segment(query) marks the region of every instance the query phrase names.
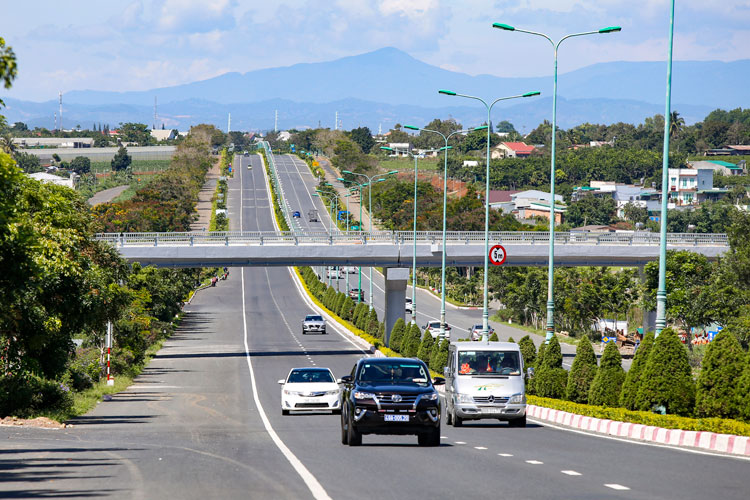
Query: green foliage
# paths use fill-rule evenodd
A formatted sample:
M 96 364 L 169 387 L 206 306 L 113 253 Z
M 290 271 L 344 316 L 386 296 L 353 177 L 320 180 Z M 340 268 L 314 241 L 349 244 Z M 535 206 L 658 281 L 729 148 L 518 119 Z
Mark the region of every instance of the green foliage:
M 401 353 L 406 357 L 416 357 L 421 343 L 422 333 L 421 329 L 416 325 L 411 323 L 407 326 L 405 338 L 402 342 L 402 348 Z M 429 335 L 429 332 L 424 334 Z
M 70 387 L 57 381 L 45 379 L 41 377 L 26 373 L 0 377 L 0 418 L 11 415 L 23 418 L 30 417 L 43 412 L 62 412 L 70 409 L 73 401 Z
M 351 321 L 353 311 L 355 310 L 355 303 L 350 297 L 346 296 L 342 305 L 341 313 L 340 315 L 343 319 L 347 321 Z
M 525 367 L 534 367 L 535 365 L 537 354 L 535 345 L 533 341 L 529 335 L 525 335 L 525 336 L 521 338 L 518 344 L 523 358 Z
M 378 332 L 379 328 L 379 322 L 376 310 L 373 308 L 371 308 L 368 315 L 366 327 L 365 332 L 374 337 L 377 337 Z
M 138 123 L 129 123 L 131 122 L 122 124 L 118 127 L 118 131 L 122 140 L 128 143 L 134 143 L 139 146 L 146 146 L 154 143 L 154 140 L 151 135 L 147 125 Z
M 737 391 L 738 381 L 742 375 L 746 356 L 735 336 L 728 332 L 722 331 L 709 343 L 704 357 L 700 374 L 697 382 L 695 412 L 697 417 L 708 417 L 737 418 L 739 413 Z
M 388 347 L 394 351 L 401 352 L 401 342 L 405 334 L 406 325 L 403 318 L 398 318 L 394 325 L 390 334 L 389 341 L 387 344 Z
M 89 172 L 91 168 L 91 160 L 87 157 L 81 156 L 77 156 L 72 160 L 70 164 L 69 169 L 75 172 L 80 175 L 84 174 Z
M 358 144 L 363 153 L 367 154 L 371 152 L 372 147 L 375 145 L 375 141 L 372 137 L 372 133 L 368 127 L 360 127 L 358 128 L 352 129 L 349 133 L 350 138 L 356 143 Z
M 14 80 L 17 74 L 17 64 L 15 54 L 12 48 L 6 45 L 5 40 L 0 36 L 0 78 L 3 82 L 4 88 L 8 89 L 11 88 L 13 80 Z M 4 102 L 0 99 L 0 106 L 4 106 Z
M 334 287 L 328 286 L 323 297 L 322 302 L 324 306 L 330 310 L 333 308 L 333 302 L 336 297 L 336 293 Z
M 40 161 L 38 156 L 31 154 L 17 151 L 14 155 L 14 158 L 19 168 L 25 173 L 32 173 L 41 172 L 43 169 Z
M 642 376 L 655 339 L 653 331 L 649 331 L 644 336 L 635 354 L 629 371 L 627 372 L 620 396 L 620 406 L 631 410 L 635 410 L 635 401 L 642 382 Z
M 589 402 L 594 405 L 605 406 L 617 406 L 619 402 L 619 398 L 623 382 L 625 378 L 625 373 L 622 367 L 622 362 L 619 350 L 615 343 L 610 342 L 607 345 L 602 356 L 600 365 L 591 384 L 589 395 Z
M 385 335 L 385 326 L 384 322 L 379 322 L 378 332 L 377 337 L 378 339 L 383 340 Z
M 750 352 L 745 356 L 742 374 L 737 385 L 737 406 L 740 419 L 750 423 Z
M 489 341 L 499 341 L 499 339 L 496 332 L 493 332 L 491 336 L 489 337 Z M 508 341 L 512 342 L 512 340 L 510 340 Z
M 119 171 L 127 169 L 130 165 L 132 161 L 132 157 L 127 154 L 127 150 L 124 146 L 120 146 L 117 152 L 111 161 L 111 167 L 113 171 Z
M 594 224 L 595 225 L 607 225 L 616 221 L 616 202 L 611 198 L 603 198 L 591 196 L 587 196 L 569 205 L 565 215 L 566 221 L 570 226 L 575 227 Z
M 562 356 L 560 344 L 556 337 L 553 337 L 540 357 L 534 379 L 534 393 L 543 397 L 562 398 L 565 394 L 568 375 L 566 370 L 562 366 Z
M 442 374 L 448 363 L 449 353 L 449 347 L 450 341 L 444 338 L 436 348 L 434 345 L 429 367 L 436 372 Z
M 597 359 L 590 341 L 587 337 L 583 337 L 577 345 L 576 353 L 568 378 L 565 397 L 568 400 L 579 403 L 588 403 L 589 391 L 593 380 L 597 372 Z
M 429 365 L 430 360 L 432 352 L 435 342 L 432 336 L 428 333 L 423 336 L 417 353 L 417 357 L 424 362 Z
M 652 410 L 656 407 L 663 406 L 666 412 L 685 416 L 692 415 L 695 401 L 695 388 L 685 346 L 680 341 L 674 329 L 667 328 L 656 338 L 642 375 L 642 381 L 635 400 L 636 409 L 644 411 Z

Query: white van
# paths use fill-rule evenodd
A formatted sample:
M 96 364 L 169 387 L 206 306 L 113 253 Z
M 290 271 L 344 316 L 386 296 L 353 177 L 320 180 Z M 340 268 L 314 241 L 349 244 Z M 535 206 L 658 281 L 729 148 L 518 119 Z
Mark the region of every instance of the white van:
M 513 427 L 526 427 L 526 405 L 523 360 L 518 344 L 507 342 L 467 342 L 452 342 L 449 347 L 449 360 L 444 372 L 446 378 L 445 387 L 445 406 L 446 420 L 449 425 L 461 426 L 464 420 L 485 419 L 490 418 L 508 422 Z

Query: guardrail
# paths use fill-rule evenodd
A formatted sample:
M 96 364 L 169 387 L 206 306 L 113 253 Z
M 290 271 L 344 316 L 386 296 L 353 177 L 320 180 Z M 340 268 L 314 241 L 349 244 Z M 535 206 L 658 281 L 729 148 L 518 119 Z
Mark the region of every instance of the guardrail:
M 283 215 L 288 225 L 291 227 L 287 204 L 284 202 L 283 193 L 276 169 L 272 150 L 269 143 L 266 141 L 259 142 L 259 147 L 263 148 L 265 152 L 265 156 L 268 163 L 268 169 L 270 173 L 270 179 L 273 184 L 276 198 Z
M 119 247 L 130 246 L 195 246 L 302 245 L 399 245 L 414 242 L 413 231 L 342 232 L 331 234 L 327 232 L 315 232 L 227 231 L 221 232 L 118 233 L 98 233 L 94 238 Z M 643 246 L 659 246 L 659 234 L 646 232 L 615 233 L 605 232 L 597 233 L 555 232 L 555 244 L 568 245 Z M 666 237 L 669 245 L 686 247 L 712 246 L 729 247 L 727 234 L 671 233 Z M 525 245 L 549 244 L 549 232 L 490 232 L 489 239 L 494 244 Z M 446 232 L 447 242 L 451 245 L 484 243 L 484 233 L 480 231 L 470 232 Z M 424 231 L 416 233 L 417 243 L 436 245 L 442 242 L 442 231 Z

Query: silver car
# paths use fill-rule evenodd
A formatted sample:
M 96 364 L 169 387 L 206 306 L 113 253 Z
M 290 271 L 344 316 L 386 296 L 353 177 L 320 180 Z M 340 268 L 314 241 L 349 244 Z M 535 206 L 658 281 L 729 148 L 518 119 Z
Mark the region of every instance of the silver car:
M 308 333 L 319 333 L 326 334 L 326 321 L 322 316 L 318 315 L 311 314 L 306 316 L 302 323 L 302 334 L 304 335 Z

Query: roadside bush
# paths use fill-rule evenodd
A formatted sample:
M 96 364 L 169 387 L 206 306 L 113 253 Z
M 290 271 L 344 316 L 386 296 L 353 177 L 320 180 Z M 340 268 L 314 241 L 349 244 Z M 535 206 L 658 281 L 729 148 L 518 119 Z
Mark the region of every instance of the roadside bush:
M 333 301 L 335 298 L 336 293 L 334 289 L 329 286 L 326 290 L 324 294 L 322 302 L 324 306 L 330 310 L 332 310 L 333 306 Z
M 589 403 L 593 405 L 606 406 L 618 406 L 622 385 L 625 378 L 625 373 L 622 367 L 621 355 L 617 346 L 613 341 L 607 344 L 602 356 L 600 365 L 591 384 L 589 395 Z
M 649 331 L 644 336 L 636 352 L 629 370 L 626 375 L 620 396 L 620 406 L 631 410 L 635 410 L 635 400 L 642 381 L 642 375 L 649 357 L 654 341 L 654 331 Z
M 337 298 L 335 309 L 335 313 L 340 317 L 342 316 L 343 312 L 343 308 L 346 298 L 347 298 L 345 294 L 341 292 L 339 292 Z
M 65 412 L 73 406 L 73 398 L 69 387 L 62 383 L 46 379 L 27 373 L 0 377 L 0 417 L 13 416 L 24 418 L 41 413 Z
M 450 342 L 448 339 L 444 339 L 437 345 L 433 347 L 433 355 L 430 361 L 430 368 L 434 371 L 443 375 L 444 367 L 447 366 L 449 354 L 449 346 Z M 427 335 L 430 335 L 428 331 Z
M 562 398 L 565 394 L 568 375 L 566 370 L 562 366 L 562 356 L 560 344 L 556 337 L 553 337 L 548 345 L 544 349 L 544 354 L 540 359 L 538 364 L 539 366 L 535 374 L 534 389 L 536 394 L 543 397 L 556 398 Z
M 520 339 L 519 343 L 519 347 L 523 358 L 525 367 L 534 367 L 537 355 L 536 347 L 533 341 L 528 334 Z
M 750 353 L 748 353 L 745 358 L 743 371 L 738 383 L 737 394 L 737 402 L 739 418 L 749 423 L 750 423 Z
M 360 314 L 364 305 L 363 303 L 356 303 L 355 307 L 352 313 L 351 322 L 353 324 L 357 327 L 357 322 Z
M 347 321 L 350 321 L 352 316 L 353 310 L 355 309 L 355 305 L 353 300 L 347 296 L 344 300 L 342 305 L 341 312 L 339 315 L 341 318 Z
M 404 336 L 405 330 L 406 325 L 403 318 L 398 318 L 394 325 L 390 334 L 389 341 L 387 345 L 392 350 L 399 352 L 401 351 L 401 341 Z
M 421 344 L 422 334 L 421 329 L 416 325 L 410 323 L 406 328 L 407 335 L 405 341 L 402 341 L 402 354 L 406 357 L 416 357 L 418 353 L 420 344 Z
M 728 332 L 720 332 L 708 345 L 699 377 L 697 383 L 695 412 L 697 417 L 711 417 L 736 418 L 739 413 L 737 393 L 737 383 L 743 373 L 744 363 L 746 356 L 735 336 Z
M 363 304 L 357 317 L 356 316 L 356 321 L 355 326 L 361 330 L 365 331 L 366 325 L 366 321 L 368 317 L 369 313 L 369 307 L 365 304 Z
M 493 332 L 491 336 L 489 337 L 489 341 L 499 341 L 499 339 L 496 332 Z M 510 340 L 508 341 L 512 342 L 512 340 Z
M 423 336 L 417 354 L 418 358 L 423 361 L 429 366 L 429 363 L 433 348 L 435 343 L 433 337 L 428 333 Z
M 515 341 L 513 337 L 509 337 L 508 342 L 515 343 Z M 498 340 L 497 337 L 496 333 L 493 332 L 493 334 L 495 338 L 495 340 Z M 492 340 L 491 338 L 490 340 Z
M 568 381 L 566 389 L 566 400 L 584 404 L 588 403 L 589 395 L 591 384 L 597 372 L 597 360 L 591 343 L 587 336 L 584 336 L 578 344 L 575 357 L 570 371 L 568 377 Z
M 379 327 L 379 322 L 375 308 L 371 308 L 367 320 L 366 329 L 366 333 L 376 338 L 378 333 Z
M 378 333 L 378 339 L 382 340 L 380 341 L 384 340 L 385 334 L 385 326 L 384 322 L 379 322 Z M 379 344 L 382 345 L 382 344 L 383 343 Z
M 695 386 L 688 360 L 686 348 L 680 341 L 675 331 L 668 327 L 656 338 L 644 370 L 640 387 L 636 396 L 635 405 L 636 409 L 644 411 L 650 411 L 659 410 L 662 406 L 667 413 L 688 416 L 692 414 L 695 402 Z

